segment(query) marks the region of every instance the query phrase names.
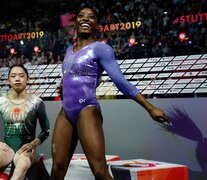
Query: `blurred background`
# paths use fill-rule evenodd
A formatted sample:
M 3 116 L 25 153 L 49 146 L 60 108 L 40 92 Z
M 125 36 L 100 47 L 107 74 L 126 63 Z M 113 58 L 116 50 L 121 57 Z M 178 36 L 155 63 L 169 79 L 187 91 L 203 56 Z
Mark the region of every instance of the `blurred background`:
M 100 40 L 108 44 L 114 48 L 117 59 L 143 58 L 148 57 L 185 55 L 194 54 L 203 54 L 207 52 L 207 0 L 144 0 L 108 0 L 102 1 L 88 0 L 82 1 L 78 0 L 74 1 L 70 0 L 24 0 L 20 1 L 14 0 L 2 0 L 0 3 L 0 67 L 9 66 L 16 64 L 25 64 L 30 65 L 62 63 L 65 50 L 68 46 L 74 43 L 76 36 L 73 29 L 73 20 L 78 8 L 87 4 L 95 8 L 100 13 L 100 27 L 98 37 Z

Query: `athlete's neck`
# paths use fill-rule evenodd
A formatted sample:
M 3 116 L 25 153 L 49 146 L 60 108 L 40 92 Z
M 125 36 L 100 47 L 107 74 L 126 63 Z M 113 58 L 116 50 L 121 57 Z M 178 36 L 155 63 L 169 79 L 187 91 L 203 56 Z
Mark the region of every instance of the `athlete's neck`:
M 27 89 L 25 89 L 21 92 L 17 92 L 12 89 L 11 90 L 9 93 L 9 95 L 8 95 L 11 100 L 21 100 L 25 99 L 23 100 L 28 99 L 29 95 L 29 92 L 28 94 Z
M 77 38 L 77 42 L 76 42 L 74 47 L 74 51 L 77 51 L 86 46 L 96 41 L 96 39 L 95 38 L 91 38 L 87 39 Z

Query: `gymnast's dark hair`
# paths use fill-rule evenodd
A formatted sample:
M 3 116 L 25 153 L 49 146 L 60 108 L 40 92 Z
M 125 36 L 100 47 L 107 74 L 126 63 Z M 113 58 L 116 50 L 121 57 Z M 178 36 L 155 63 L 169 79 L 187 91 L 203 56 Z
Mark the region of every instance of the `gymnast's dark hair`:
M 94 7 L 89 5 L 83 5 L 85 6 L 81 6 L 78 10 L 76 14 L 77 16 L 78 14 L 81 10 L 86 8 L 90 9 L 94 12 L 97 19 L 97 23 L 101 22 L 100 21 L 100 15 L 98 11 L 97 12 L 97 8 Z
M 21 67 L 25 72 L 27 76 L 28 79 L 29 75 L 29 74 L 26 68 L 22 65 L 14 65 L 9 68 L 8 77 L 10 74 L 11 70 L 15 67 Z

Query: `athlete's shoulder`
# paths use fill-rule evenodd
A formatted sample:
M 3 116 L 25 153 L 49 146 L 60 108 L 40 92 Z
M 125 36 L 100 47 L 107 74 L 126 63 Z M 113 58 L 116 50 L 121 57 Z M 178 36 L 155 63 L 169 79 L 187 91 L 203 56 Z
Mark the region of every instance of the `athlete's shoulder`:
M 109 45 L 105 43 L 98 41 L 96 41 L 95 46 L 95 51 L 96 51 L 103 54 L 103 53 L 107 53 L 108 55 L 109 52 L 113 53 L 114 52 L 113 48 Z
M 98 47 L 111 48 L 113 48 L 111 46 L 103 42 L 97 41 L 96 42 L 96 46 Z
M 32 102 L 34 104 L 39 104 L 43 102 L 42 98 L 39 96 L 35 94 L 31 94 L 30 97 L 30 102 Z
M 5 103 L 3 102 L 8 101 L 7 93 L 6 92 L 4 93 L 0 93 L 0 104 Z
M 73 46 L 71 45 L 67 47 L 66 50 L 64 54 L 64 56 L 67 56 L 70 52 L 71 54 L 71 52 L 73 48 Z
M 69 45 L 66 49 L 66 53 L 67 53 L 73 49 L 74 45 Z
M 0 93 L 0 98 L 6 98 L 8 96 L 7 93 L 8 92 L 2 92 L 4 93 Z

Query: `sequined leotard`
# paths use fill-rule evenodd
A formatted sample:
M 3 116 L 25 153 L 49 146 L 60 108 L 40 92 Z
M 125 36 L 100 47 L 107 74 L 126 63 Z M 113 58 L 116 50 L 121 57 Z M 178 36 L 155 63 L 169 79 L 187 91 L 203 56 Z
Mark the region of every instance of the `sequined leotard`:
M 50 130 L 49 127 L 49 123 L 45 110 L 45 106 L 42 100 L 38 97 L 34 95 L 31 95 L 29 99 L 24 101 L 20 104 L 17 104 L 13 102 L 8 98 L 8 94 L 4 93 L 0 98 L 0 115 L 3 122 L 4 130 L 4 141 L 16 152 L 23 144 L 28 143 L 35 139 L 37 120 L 38 118 L 41 129 L 41 131 L 38 137 L 42 143 L 49 135 Z
M 81 110 L 89 106 L 95 106 L 99 108 L 99 104 L 96 98 L 96 88 L 102 73 L 105 69 L 111 79 L 115 84 L 120 91 L 125 95 L 130 98 L 134 98 L 139 92 L 137 88 L 127 81 L 121 71 L 117 63 L 115 58 L 113 49 L 109 45 L 96 41 L 84 47 L 76 52 L 73 51 L 73 46 L 69 47 L 66 52 L 62 68 L 63 74 L 63 106 L 65 113 L 72 125 L 77 125 L 78 116 Z

